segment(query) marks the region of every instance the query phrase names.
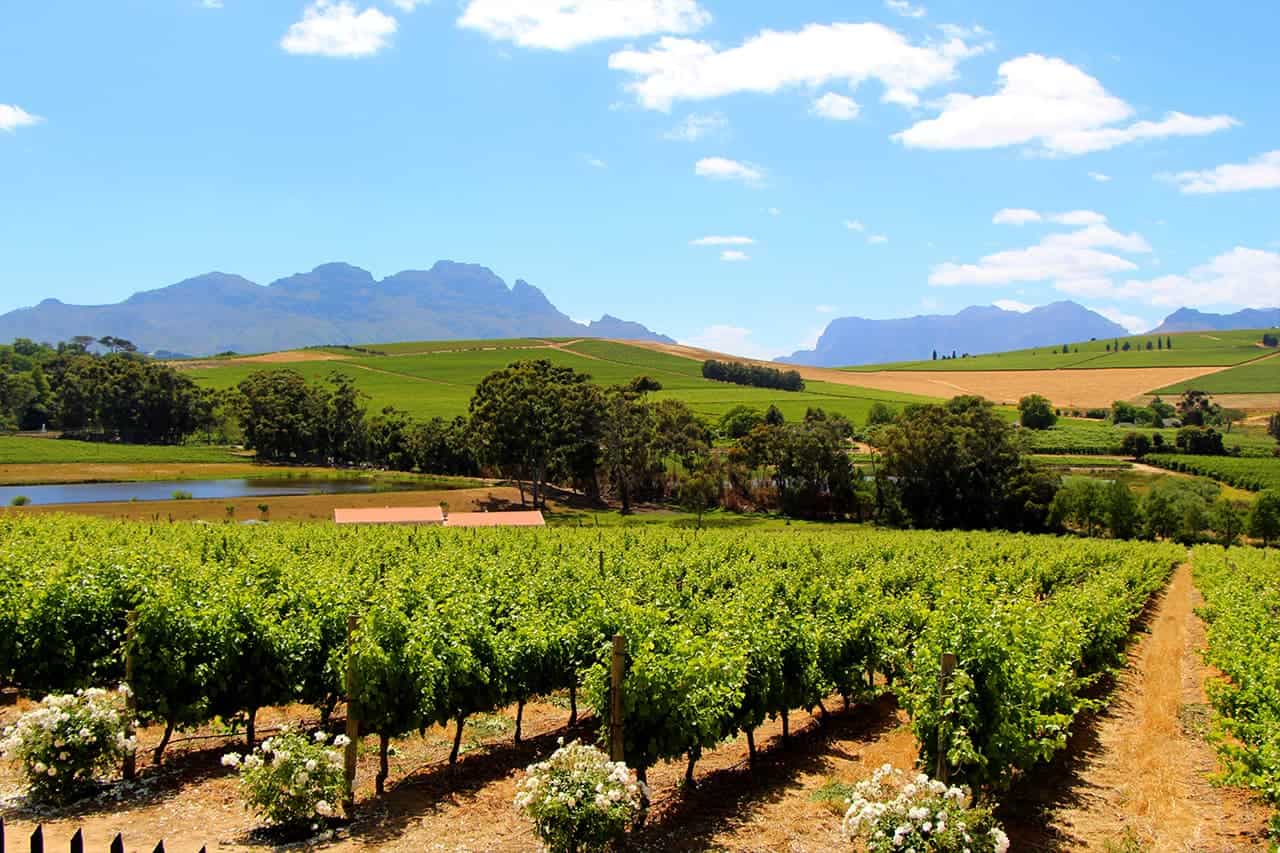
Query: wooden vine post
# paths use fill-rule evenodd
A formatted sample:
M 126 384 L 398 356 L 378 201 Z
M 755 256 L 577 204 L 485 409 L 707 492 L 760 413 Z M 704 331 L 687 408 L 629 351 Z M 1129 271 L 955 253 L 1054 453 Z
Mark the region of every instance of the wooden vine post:
M 947 761 L 947 735 L 945 721 L 947 698 L 951 680 L 957 665 L 957 656 L 952 653 L 942 653 L 940 660 L 940 668 L 938 684 L 939 705 L 938 710 L 938 731 L 936 779 L 944 783 L 948 783 L 949 769 Z
M 124 679 L 127 690 L 125 697 L 125 737 L 132 743 L 124 755 L 122 772 L 123 778 L 128 781 L 134 780 L 136 776 L 136 734 L 134 725 L 137 714 L 137 702 L 134 689 L 135 667 L 133 648 L 136 632 L 137 615 L 135 610 L 129 610 L 126 617 Z
M 346 783 L 346 796 L 343 804 L 344 812 L 349 819 L 353 816 L 359 733 L 359 711 L 354 697 L 356 690 L 356 673 L 354 661 L 354 639 L 358 626 L 358 617 L 350 615 L 347 623 L 348 649 L 344 688 L 347 700 L 346 735 L 348 742 L 345 747 L 344 758 L 344 768 Z
M 610 691 L 610 759 L 616 762 L 625 761 L 624 730 L 623 682 L 625 674 L 626 638 L 619 633 L 613 637 Z

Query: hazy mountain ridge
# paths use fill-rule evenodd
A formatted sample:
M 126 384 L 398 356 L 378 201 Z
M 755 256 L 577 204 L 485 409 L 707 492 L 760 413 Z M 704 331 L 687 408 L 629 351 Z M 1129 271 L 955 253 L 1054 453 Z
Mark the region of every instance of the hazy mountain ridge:
M 927 315 L 885 320 L 873 320 L 856 317 L 838 318 L 829 324 L 814 349 L 799 351 L 778 361 L 803 365 L 831 367 L 930 359 L 936 350 L 939 356 L 968 353 L 973 355 L 1060 344 L 1095 338 L 1129 336 L 1128 332 L 1120 325 L 1074 302 L 1061 301 L 1022 312 L 1006 310 L 993 306 L 972 306 L 952 315 Z
M 1204 312 L 1188 308 L 1181 308 L 1168 316 L 1153 332 L 1158 333 L 1209 331 L 1230 331 L 1234 330 L 1272 328 L 1280 327 L 1280 308 L 1262 309 L 1246 309 L 1230 314 L 1220 314 Z
M 164 350 L 202 356 L 225 351 L 264 352 L 308 346 L 354 344 L 407 340 L 434 340 L 533 337 L 623 337 L 673 343 L 671 339 L 609 315 L 587 325 L 577 323 L 556 308 L 539 289 L 519 279 L 510 287 L 487 267 L 440 260 L 429 270 L 408 270 L 377 280 L 368 271 L 343 263 L 326 264 L 263 286 L 237 275 L 213 272 L 162 288 L 140 292 L 117 304 L 94 306 L 69 305 L 53 299 L 0 316 L 0 341 L 23 337 L 44 341 L 61 341 L 80 334 L 125 337 L 146 351 Z

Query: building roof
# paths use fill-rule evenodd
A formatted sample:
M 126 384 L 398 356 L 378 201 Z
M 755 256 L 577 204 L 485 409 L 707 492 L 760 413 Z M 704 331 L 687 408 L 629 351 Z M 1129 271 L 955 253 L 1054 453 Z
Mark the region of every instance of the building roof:
M 540 511 L 531 511 L 450 513 L 445 521 L 445 525 L 449 527 L 496 527 L 503 526 L 522 527 L 545 526 L 545 521 Z
M 439 506 L 433 507 L 399 507 L 338 509 L 334 509 L 334 521 L 339 524 L 430 524 L 439 525 L 444 523 L 444 514 Z

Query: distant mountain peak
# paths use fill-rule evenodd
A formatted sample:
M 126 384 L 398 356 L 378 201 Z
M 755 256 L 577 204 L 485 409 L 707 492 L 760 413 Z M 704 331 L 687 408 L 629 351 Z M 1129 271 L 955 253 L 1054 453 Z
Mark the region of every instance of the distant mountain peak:
M 1246 309 L 1230 314 L 1219 314 L 1204 312 L 1192 308 L 1182 307 L 1170 314 L 1153 332 L 1158 333 L 1209 331 L 1227 331 L 1243 329 L 1271 328 L 1280 327 L 1280 308 L 1258 309 Z
M 1022 312 L 1004 309 L 994 305 L 970 306 L 953 315 L 930 315 L 884 320 L 849 317 L 832 320 L 813 350 L 803 350 L 779 361 L 808 365 L 833 367 L 905 361 L 930 360 L 933 354 L 978 354 L 1058 344 L 1062 342 L 1095 338 L 1125 336 L 1129 333 L 1117 324 L 1073 301 L 1063 300 Z
M 308 346 L 431 340 L 542 337 L 614 336 L 608 329 L 615 329 L 631 338 L 670 341 L 639 324 L 608 318 L 611 323 L 581 325 L 558 310 L 540 289 L 520 279 L 511 288 L 487 266 L 442 259 L 426 270 L 406 270 L 378 281 L 365 269 L 343 262 L 330 262 L 262 286 L 232 273 L 210 272 L 158 289 L 139 292 L 119 304 L 99 306 L 66 305 L 53 298 L 0 316 L 0 341 L 23 336 L 54 343 L 82 334 L 123 336 L 147 351 L 165 351 L 205 355 L 221 351 L 264 352 Z

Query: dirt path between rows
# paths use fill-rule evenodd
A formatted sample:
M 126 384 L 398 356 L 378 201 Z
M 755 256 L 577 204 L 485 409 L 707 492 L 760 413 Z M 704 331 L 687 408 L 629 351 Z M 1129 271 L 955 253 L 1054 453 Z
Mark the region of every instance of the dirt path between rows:
M 1202 604 L 1188 565 L 1181 566 L 1149 614 L 1148 631 L 1130 650 L 1128 664 L 1106 711 L 1074 735 L 1068 758 L 1056 767 L 1057 784 L 1047 779 L 1031 791 L 1018 791 L 1014 808 L 1029 825 L 1011 828 L 1017 850 L 1104 850 L 1129 838 L 1138 842 L 1141 850 L 1197 853 L 1266 850 L 1267 809 L 1243 791 L 1215 786 L 1208 780 L 1219 769 L 1215 750 L 1203 737 L 1211 716 L 1203 684 L 1216 673 L 1204 664 L 1199 651 L 1205 646 L 1204 625 L 1194 610 Z

